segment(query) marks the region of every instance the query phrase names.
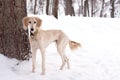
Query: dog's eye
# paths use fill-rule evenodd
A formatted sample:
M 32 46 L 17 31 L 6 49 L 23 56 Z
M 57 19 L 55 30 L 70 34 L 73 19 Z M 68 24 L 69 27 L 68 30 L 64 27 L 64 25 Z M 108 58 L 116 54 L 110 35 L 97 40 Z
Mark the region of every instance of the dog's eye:
M 36 23 L 34 20 L 34 25 Z
M 28 22 L 31 23 L 31 21 Z

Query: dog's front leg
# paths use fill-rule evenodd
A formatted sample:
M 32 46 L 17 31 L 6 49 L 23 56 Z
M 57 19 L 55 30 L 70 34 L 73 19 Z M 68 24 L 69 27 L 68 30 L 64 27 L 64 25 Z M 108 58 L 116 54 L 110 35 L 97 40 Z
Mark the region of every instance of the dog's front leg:
M 41 53 L 42 61 L 42 71 L 41 75 L 44 75 L 45 73 L 45 50 L 43 49 L 41 49 Z
M 32 50 L 32 72 L 36 72 L 35 71 L 36 59 L 36 50 L 34 50 L 36 49 Z

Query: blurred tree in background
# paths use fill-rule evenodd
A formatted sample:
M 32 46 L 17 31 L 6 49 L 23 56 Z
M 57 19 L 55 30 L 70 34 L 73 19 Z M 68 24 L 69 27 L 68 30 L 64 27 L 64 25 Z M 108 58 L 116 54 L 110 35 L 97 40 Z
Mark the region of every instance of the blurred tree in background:
M 58 1 L 54 0 L 27 0 L 27 12 L 29 13 L 36 14 L 40 14 L 38 15 L 43 14 L 52 15 L 56 16 L 52 13 L 58 13 L 56 14 L 57 16 L 62 15 L 78 16 L 91 17 L 112 17 L 112 18 L 116 17 L 120 17 L 120 0 L 56 0 Z M 57 10 L 52 10 L 55 9 Z M 57 5 L 54 5 L 55 4 Z

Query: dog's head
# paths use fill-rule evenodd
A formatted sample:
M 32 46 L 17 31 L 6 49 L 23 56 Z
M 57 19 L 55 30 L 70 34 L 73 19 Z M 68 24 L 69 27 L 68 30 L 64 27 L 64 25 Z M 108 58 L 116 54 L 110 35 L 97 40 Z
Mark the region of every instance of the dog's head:
M 28 29 L 29 26 L 30 32 L 34 33 L 41 25 L 42 21 L 42 20 L 37 17 L 24 17 L 22 21 L 23 23 L 23 29 L 26 30 Z

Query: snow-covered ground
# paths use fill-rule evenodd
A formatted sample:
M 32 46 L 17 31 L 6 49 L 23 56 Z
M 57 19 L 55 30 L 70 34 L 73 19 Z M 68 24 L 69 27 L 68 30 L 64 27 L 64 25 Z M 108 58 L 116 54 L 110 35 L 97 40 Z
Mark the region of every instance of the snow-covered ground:
M 65 67 L 62 71 L 60 70 L 59 69 L 61 64 L 61 60 L 56 50 L 55 44 L 53 42 L 46 50 L 46 75 L 40 75 L 41 71 L 41 56 L 38 50 L 36 68 L 36 72 L 34 73 L 31 72 L 31 59 L 30 61 L 26 61 L 20 62 L 15 59 L 9 59 L 6 57 L 0 54 L 0 80 L 120 80 L 120 21 L 119 19 L 115 19 L 105 18 L 107 19 L 99 18 L 90 18 L 74 17 L 66 16 L 68 17 L 62 16 L 57 20 L 53 17 L 43 15 L 45 16 L 39 16 L 43 21 L 42 27 L 40 28 L 45 29 L 60 29 L 64 31 L 69 37 L 70 39 L 81 43 L 82 47 L 79 49 L 73 52 L 71 52 L 67 46 L 66 50 L 66 54 L 70 60 L 70 64 L 71 68 L 69 70 Z M 19 64 L 19 65 L 16 64 L 20 63 Z

